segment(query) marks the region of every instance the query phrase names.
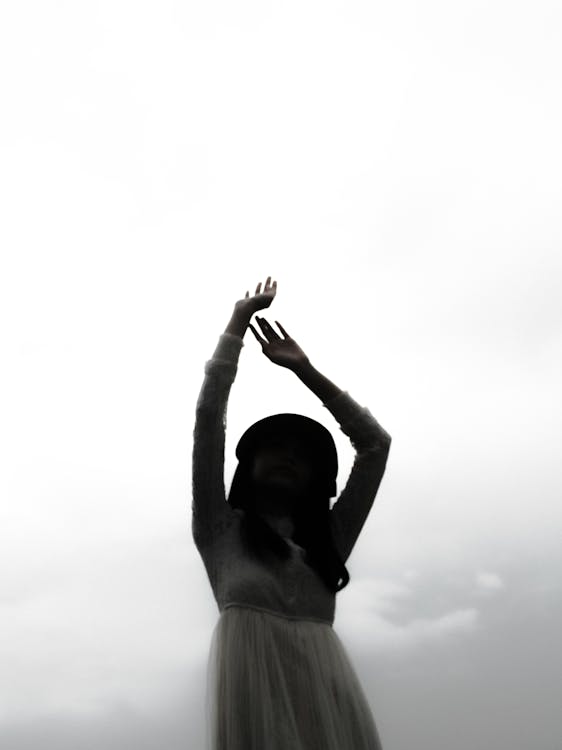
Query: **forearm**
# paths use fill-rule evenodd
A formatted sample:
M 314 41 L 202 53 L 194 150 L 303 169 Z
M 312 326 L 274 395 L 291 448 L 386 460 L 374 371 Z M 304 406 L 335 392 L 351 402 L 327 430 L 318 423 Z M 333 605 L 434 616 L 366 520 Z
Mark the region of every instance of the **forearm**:
M 294 371 L 297 376 L 324 404 L 339 395 L 343 391 L 321 373 L 309 362 L 296 369 Z
M 197 409 L 222 413 L 228 399 L 229 392 L 236 375 L 239 357 L 244 344 L 242 338 L 243 330 L 232 327 L 224 333 L 233 335 L 221 335 L 212 356 L 205 364 L 205 377 L 202 385 L 197 404 Z
M 211 359 L 205 363 L 205 376 L 197 402 L 195 423 L 193 436 L 192 473 L 193 494 L 192 505 L 193 520 L 192 525 L 193 536 L 197 543 L 205 543 L 218 528 L 219 520 L 225 515 L 224 458 L 225 432 L 227 404 L 230 390 L 235 377 L 240 353 L 244 345 L 237 331 L 233 330 L 234 336 L 221 336 Z
M 247 310 L 241 309 L 235 306 L 230 320 L 224 332 L 230 334 L 238 336 L 243 339 L 251 319 L 251 313 Z

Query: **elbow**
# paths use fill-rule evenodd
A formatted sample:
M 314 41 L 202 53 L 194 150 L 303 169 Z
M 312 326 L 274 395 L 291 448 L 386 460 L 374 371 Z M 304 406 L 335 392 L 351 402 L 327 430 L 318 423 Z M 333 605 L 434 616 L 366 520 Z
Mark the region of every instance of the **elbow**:
M 381 438 L 379 434 L 376 439 L 360 446 L 356 446 L 356 453 L 360 456 L 365 456 L 378 463 L 382 460 L 386 461 L 390 451 L 391 440 L 390 436 Z
M 371 449 L 373 451 L 380 457 L 384 458 L 385 462 L 389 454 L 392 440 L 391 436 L 387 432 L 383 435 L 379 435 L 374 445 Z
M 381 426 L 378 436 L 378 442 L 382 450 L 388 454 L 389 452 L 392 439 L 391 435 L 385 430 Z
M 387 433 L 386 434 L 383 441 L 382 442 L 382 451 L 385 456 L 385 458 L 388 457 L 392 440 L 391 436 Z
M 390 448 L 392 440 L 390 434 L 383 430 L 379 430 L 377 434 L 373 436 L 373 440 L 369 450 L 374 451 L 378 453 L 388 455 Z

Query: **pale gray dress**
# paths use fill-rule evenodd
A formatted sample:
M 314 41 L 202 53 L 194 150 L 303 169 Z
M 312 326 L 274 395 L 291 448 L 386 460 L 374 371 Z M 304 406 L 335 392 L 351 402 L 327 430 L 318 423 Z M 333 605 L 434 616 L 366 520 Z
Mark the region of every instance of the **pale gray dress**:
M 213 632 L 207 666 L 206 705 L 206 750 L 380 750 L 381 746 L 373 715 L 344 645 L 333 628 L 336 596 L 304 559 L 304 550 L 287 537 L 291 550 L 290 558 L 265 565 L 250 556 L 244 547 L 239 528 L 244 511 L 231 508 L 226 501 L 224 482 L 224 453 L 227 401 L 244 341 L 236 335 L 222 334 L 213 356 L 205 365 L 205 377 L 197 405 L 194 435 L 192 525 L 193 538 L 204 563 L 220 615 Z M 384 473 L 391 438 L 366 408 L 359 406 L 345 391 L 324 405 L 331 412 L 357 452 L 351 474 L 331 512 L 334 539 L 344 564 L 347 560 L 370 511 Z

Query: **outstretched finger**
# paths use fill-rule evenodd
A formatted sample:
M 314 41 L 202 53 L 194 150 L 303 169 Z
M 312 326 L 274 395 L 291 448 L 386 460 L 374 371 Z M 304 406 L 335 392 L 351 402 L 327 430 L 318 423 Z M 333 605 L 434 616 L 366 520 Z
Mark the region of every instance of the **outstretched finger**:
M 275 322 L 285 337 L 286 338 L 291 338 L 290 336 L 279 322 L 280 321 L 275 321 Z
M 262 318 L 256 316 L 256 319 L 264 335 L 270 339 L 278 339 L 282 338 L 279 335 L 269 323 L 268 321 Z
M 258 341 L 262 346 L 268 343 L 266 340 L 261 338 L 252 324 L 249 324 L 249 327 Z

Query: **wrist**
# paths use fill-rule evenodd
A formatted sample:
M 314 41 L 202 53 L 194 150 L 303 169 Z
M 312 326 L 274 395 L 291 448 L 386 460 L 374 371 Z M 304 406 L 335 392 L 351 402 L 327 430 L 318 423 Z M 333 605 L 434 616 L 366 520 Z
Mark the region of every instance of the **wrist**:
M 300 378 L 302 379 L 316 370 L 308 358 L 307 359 L 292 367 L 292 371 Z
M 233 314 L 238 314 L 251 320 L 252 315 L 257 311 L 253 302 L 252 298 L 238 300 L 234 305 Z
M 225 333 L 229 333 L 243 338 L 251 319 L 253 313 L 249 309 L 236 305 L 235 306 L 231 318 L 225 330 Z
M 321 373 L 308 361 L 294 371 L 303 383 L 305 385 L 321 399 L 322 403 L 326 403 L 330 401 L 341 393 L 341 389 Z

